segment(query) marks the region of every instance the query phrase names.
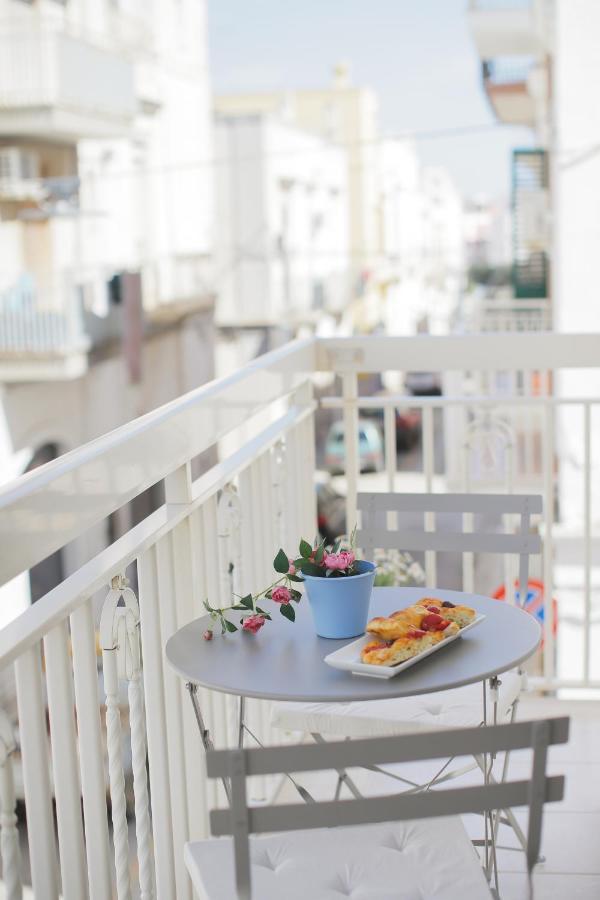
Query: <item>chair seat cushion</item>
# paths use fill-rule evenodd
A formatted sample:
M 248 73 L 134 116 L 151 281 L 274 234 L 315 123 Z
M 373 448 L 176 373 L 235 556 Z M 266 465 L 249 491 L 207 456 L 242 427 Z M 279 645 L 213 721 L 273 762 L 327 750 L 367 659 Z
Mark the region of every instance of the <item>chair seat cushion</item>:
M 362 900 L 490 900 L 490 893 L 478 858 L 459 818 L 446 817 L 433 820 L 287 832 L 275 836 L 251 838 L 252 899 L 258 900 L 341 900 L 345 897 Z M 188 843 L 185 848 L 185 861 L 196 891 L 205 900 L 236 900 L 232 839 L 227 838 Z
M 308 703 L 286 702 L 272 704 L 272 724 L 281 730 L 335 735 L 346 737 L 364 737 L 379 735 L 399 734 L 438 729 L 477 726 L 483 719 L 481 682 L 463 687 L 409 698 L 365 701 L 345 703 Z M 505 718 L 521 689 L 521 675 L 515 672 L 505 672 L 500 679 L 498 714 L 499 723 Z M 488 721 L 492 720 L 492 705 L 488 690 Z

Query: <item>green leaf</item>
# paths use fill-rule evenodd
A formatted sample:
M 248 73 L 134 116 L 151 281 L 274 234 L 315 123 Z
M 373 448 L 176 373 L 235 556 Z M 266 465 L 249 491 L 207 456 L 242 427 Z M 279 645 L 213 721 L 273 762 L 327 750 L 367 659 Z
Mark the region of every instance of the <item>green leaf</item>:
M 203 605 L 207 612 L 212 612 L 212 609 L 207 600 L 203 600 Z
M 280 613 L 291 622 L 295 622 L 295 611 L 291 604 L 282 604 L 280 607 Z
M 327 569 L 326 573 L 326 577 L 330 577 L 333 575 L 334 571 L 333 569 Z
M 287 555 L 282 548 L 280 549 L 277 554 L 274 560 L 273 564 L 275 571 L 285 575 L 289 569 L 289 560 Z
M 299 546 L 299 551 L 302 557 L 306 559 L 309 559 L 312 553 L 312 547 L 308 542 L 301 538 Z
M 256 608 L 257 613 L 265 617 L 266 619 L 271 620 L 271 615 L 267 612 L 259 607 Z
M 321 563 L 325 554 L 325 549 L 323 545 L 320 545 L 316 551 L 315 555 L 314 560 L 317 564 Z
M 300 577 L 296 575 L 291 575 L 291 573 L 288 577 L 289 581 L 292 582 L 302 583 L 303 579 Z
M 240 603 L 236 604 L 231 607 L 230 608 L 236 611 L 246 611 L 247 609 L 248 608 Z
M 319 577 L 323 577 L 323 568 L 318 566 L 312 562 L 305 560 L 302 565 L 302 569 L 303 573 L 309 575 Z
M 240 601 L 241 605 L 247 609 L 253 609 L 253 598 L 252 594 L 249 594 L 243 597 L 242 597 Z
M 237 626 L 228 620 L 224 618 L 222 619 L 224 626 L 228 632 L 235 632 L 238 630 Z
M 336 554 L 339 552 L 341 545 L 341 539 L 338 538 L 335 542 L 333 547 L 332 549 L 332 553 Z
M 301 599 L 302 595 L 300 591 L 294 589 L 290 589 L 290 592 L 293 600 L 297 602 Z

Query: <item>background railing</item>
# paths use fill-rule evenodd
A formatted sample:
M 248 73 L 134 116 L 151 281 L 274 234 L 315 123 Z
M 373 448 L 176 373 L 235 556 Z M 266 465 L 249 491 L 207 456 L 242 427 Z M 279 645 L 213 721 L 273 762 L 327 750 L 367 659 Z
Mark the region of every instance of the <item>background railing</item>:
M 75 291 L 64 288 L 64 292 L 53 295 L 40 295 L 35 288 L 25 288 L 20 286 L 0 293 L 0 355 L 10 357 L 27 354 L 38 355 L 60 355 L 83 352 L 90 344 L 84 333 L 83 312 Z
M 315 429 L 318 417 L 339 409 L 345 421 L 347 522 L 356 520 L 356 490 L 371 479 L 377 489 L 539 491 L 545 499 L 544 516 L 537 524 L 544 538 L 544 554 L 538 574 L 545 583 L 545 645 L 534 686 L 553 691 L 562 686 L 599 688 L 593 557 L 594 463 L 600 392 L 578 397 L 556 389 L 560 372 L 585 369 L 598 376 L 598 336 L 495 334 L 439 338 L 353 338 L 296 342 L 255 361 L 232 376 L 203 387 L 11 483 L 0 492 L 1 581 L 5 603 L 26 571 L 62 549 L 82 542 L 139 495 L 161 482 L 165 499 L 157 509 L 78 568 L 0 632 L 0 679 L 7 715 L 0 719 L 0 846 L 7 897 L 18 898 L 21 877 L 30 873 L 36 897 L 129 897 L 134 871 L 143 897 L 192 898 L 181 851 L 185 840 L 207 834 L 207 810 L 216 800 L 199 764 L 200 740 L 183 685 L 163 660 L 164 643 L 177 628 L 201 614 L 204 598 L 225 605 L 233 593 L 257 590 L 270 581 L 274 550 L 315 531 Z M 404 372 L 428 369 L 445 373 L 443 397 L 359 397 L 359 374 L 381 374 L 393 381 Z M 577 482 L 581 504 L 580 532 L 568 547 L 582 586 L 554 635 L 549 597 L 561 601 L 557 562 L 574 564 L 560 549 L 559 525 L 578 518 L 567 508 Z M 360 409 L 381 407 L 386 456 L 384 473 L 360 476 L 357 438 Z M 395 448 L 394 408 L 409 404 L 422 409 L 422 450 L 409 472 Z M 236 727 L 234 701 L 204 690 L 201 700 L 218 745 L 232 740 Z M 250 703 L 250 729 L 269 740 L 268 704 Z M 563 624 L 569 651 L 583 664 L 574 677 L 560 678 Z M 21 842 L 13 809 L 22 775 L 28 840 Z M 463 584 L 487 591 L 476 563 L 458 570 Z M 561 428 L 575 438 L 577 424 L 583 437 L 565 457 Z M 202 472 L 197 459 L 210 451 L 218 460 Z M 430 583 L 435 584 L 437 559 L 429 557 L 425 564 Z M 512 572 L 508 568 L 498 575 L 510 599 Z M 316 373 L 319 390 L 327 395 L 318 414 L 314 394 Z M 258 781 L 252 790 L 263 797 L 270 785 Z M 130 841 L 130 819 L 135 818 L 135 850 Z

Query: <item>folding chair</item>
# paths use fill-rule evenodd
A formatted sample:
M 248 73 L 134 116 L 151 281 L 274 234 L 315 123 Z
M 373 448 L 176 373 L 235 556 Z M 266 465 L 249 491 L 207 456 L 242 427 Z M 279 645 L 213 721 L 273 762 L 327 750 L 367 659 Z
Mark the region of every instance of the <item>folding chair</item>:
M 472 568 L 472 554 L 479 552 L 501 555 L 516 554 L 519 559 L 519 598 L 526 598 L 530 555 L 541 551 L 540 537 L 530 533 L 531 516 L 542 512 L 542 497 L 529 495 L 360 493 L 357 500 L 362 519 L 356 540 L 366 559 L 371 557 L 375 548 L 425 552 L 429 575 L 435 580 L 435 552 L 446 551 L 463 554 L 465 565 Z M 309 733 L 315 736 L 326 734 L 348 737 L 409 733 L 443 727 L 461 727 L 483 724 L 483 695 L 493 722 L 501 722 L 514 715 L 523 680 L 521 672 L 505 672 L 500 679 L 493 680 L 487 690 L 478 684 L 412 698 L 346 703 L 276 703 L 272 709 L 272 724 L 282 730 Z M 492 516 L 496 520 L 510 516 L 512 521 L 519 517 L 518 533 L 504 534 L 493 531 L 473 530 L 473 517 L 478 514 Z M 435 526 L 435 514 L 460 513 L 464 530 L 458 533 L 432 530 Z M 424 514 L 423 529 L 388 528 L 388 515 Z M 435 585 L 430 583 L 424 593 L 435 590 Z
M 317 900 L 339 900 L 340 896 L 360 896 L 380 900 L 407 900 L 418 896 L 434 900 L 478 900 L 498 895 L 498 885 L 491 891 L 459 815 L 515 806 L 529 806 L 526 859 L 531 898 L 531 874 L 539 853 L 544 803 L 563 799 L 564 777 L 545 775 L 548 746 L 568 740 L 569 719 L 558 719 L 422 734 L 323 744 L 211 751 L 206 756 L 208 777 L 230 779 L 231 808 L 210 812 L 211 834 L 233 839 L 209 839 L 185 845 L 185 861 L 196 891 L 208 900 Z M 527 748 L 534 750 L 530 779 L 417 793 L 249 808 L 246 793 L 247 776 L 314 771 L 364 765 L 377 765 L 468 754 L 485 756 L 499 752 Z M 262 832 L 269 836 L 249 838 Z

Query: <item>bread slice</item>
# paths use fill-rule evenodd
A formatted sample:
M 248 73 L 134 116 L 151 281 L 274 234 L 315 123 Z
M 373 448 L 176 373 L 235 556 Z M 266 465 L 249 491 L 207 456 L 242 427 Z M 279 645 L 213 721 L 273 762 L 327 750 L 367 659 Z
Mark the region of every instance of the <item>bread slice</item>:
M 410 659 L 444 640 L 459 631 L 457 623 L 449 623 L 444 630 L 427 632 L 414 629 L 404 636 L 392 641 L 373 641 L 364 646 L 361 652 L 361 661 L 366 664 L 393 666 Z
M 397 612 L 387 617 L 377 617 L 371 620 L 367 625 L 367 632 L 378 636 L 385 640 L 395 640 L 405 635 L 408 631 L 420 628 L 425 612 L 422 608 L 412 606 Z
M 426 598 L 419 600 L 417 605 L 425 607 L 432 612 L 436 612 L 440 615 L 449 620 L 455 622 L 462 628 L 471 623 L 476 616 L 476 611 L 468 606 L 451 604 L 449 601 L 442 601 L 436 598 Z

